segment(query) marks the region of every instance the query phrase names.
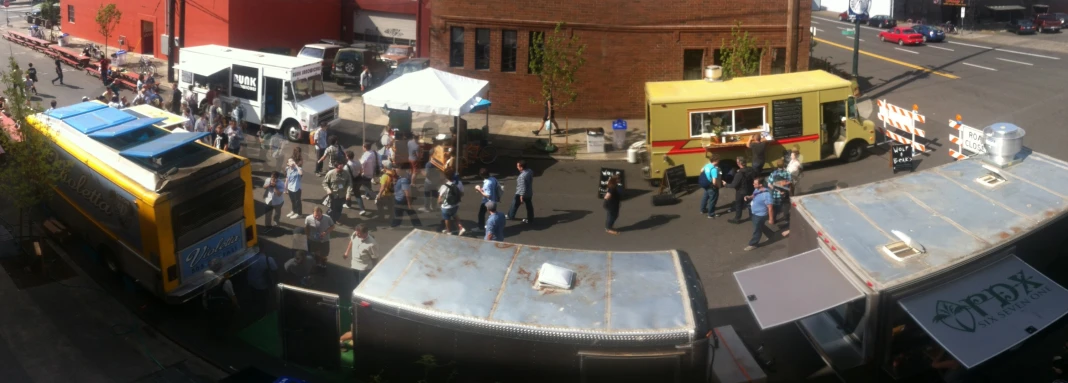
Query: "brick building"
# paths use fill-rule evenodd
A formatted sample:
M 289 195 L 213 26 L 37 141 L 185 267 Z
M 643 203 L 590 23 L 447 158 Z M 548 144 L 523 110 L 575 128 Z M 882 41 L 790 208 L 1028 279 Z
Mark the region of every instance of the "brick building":
M 637 0 L 626 2 L 626 6 L 613 6 L 598 0 L 549 1 L 433 0 L 429 31 L 432 66 L 466 76 L 488 80 L 495 113 L 522 115 L 541 115 L 543 107 L 528 100 L 539 95 L 540 82 L 528 69 L 528 51 L 533 33 L 552 30 L 558 21 L 565 22 L 566 32 L 576 34 L 586 46 L 586 64 L 577 76 L 579 99 L 560 114 L 575 117 L 615 118 L 644 116 L 644 82 L 701 78 L 703 66 L 718 64 L 718 50 L 730 36 L 731 28 L 736 22 L 768 48 L 761 65 L 762 74 L 808 69 L 811 3 L 797 2 L 797 49 L 787 43 L 788 2 L 705 0 Z M 788 65 L 787 56 L 796 49 L 796 65 Z
M 175 34 L 180 37 L 181 4 L 185 2 L 185 40 L 180 46 L 191 46 L 214 44 L 254 50 L 268 50 L 295 53 L 301 46 L 324 38 L 337 39 L 341 33 L 343 3 L 337 0 L 176 0 Z M 61 4 L 61 23 L 63 31 L 73 36 L 103 44 L 104 40 L 94 20 L 100 5 L 113 2 L 124 15 L 108 42 L 110 52 L 116 47 L 138 53 L 149 53 L 157 58 L 166 59 L 166 53 L 162 48 L 163 38 L 166 34 L 167 0 L 152 1 L 136 0 L 63 0 Z M 125 44 L 117 45 L 120 36 Z M 351 15 L 347 21 L 351 24 Z

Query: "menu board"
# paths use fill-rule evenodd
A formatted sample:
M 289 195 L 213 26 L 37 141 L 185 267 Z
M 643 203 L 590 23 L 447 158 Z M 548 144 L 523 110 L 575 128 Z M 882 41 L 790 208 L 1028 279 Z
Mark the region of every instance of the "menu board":
M 665 170 L 664 176 L 671 194 L 676 195 L 683 192 L 687 184 L 687 179 L 685 165 L 679 165 L 672 167 Z
M 803 135 L 803 121 L 802 98 L 799 97 L 790 99 L 776 100 L 772 101 L 772 137 L 777 140 L 786 138 L 799 137 Z
M 914 167 L 912 154 L 910 150 L 912 146 L 906 145 L 891 145 L 891 154 L 892 168 L 894 173 L 900 170 L 914 171 Z

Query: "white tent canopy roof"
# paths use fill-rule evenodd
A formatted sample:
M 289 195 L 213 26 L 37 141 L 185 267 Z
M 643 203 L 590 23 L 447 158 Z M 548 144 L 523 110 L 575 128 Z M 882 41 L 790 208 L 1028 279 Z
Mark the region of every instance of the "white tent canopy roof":
M 426 69 L 404 75 L 363 95 L 363 101 L 366 105 L 401 110 L 411 109 L 411 111 L 452 116 L 458 116 L 470 112 L 473 107 L 486 96 L 488 81 L 465 77 L 431 68 Z

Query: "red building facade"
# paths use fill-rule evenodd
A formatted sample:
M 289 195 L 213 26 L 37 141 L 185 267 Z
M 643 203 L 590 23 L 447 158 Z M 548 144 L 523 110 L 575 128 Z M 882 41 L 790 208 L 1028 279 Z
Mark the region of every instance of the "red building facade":
M 565 22 L 566 33 L 576 35 L 586 46 L 586 64 L 577 75 L 578 101 L 560 112 L 568 116 L 602 118 L 639 117 L 644 115 L 644 82 L 701 78 L 703 66 L 718 64 L 719 49 L 731 38 L 731 27 L 738 23 L 767 48 L 761 66 L 761 74 L 808 70 L 811 5 L 796 0 L 796 44 L 788 44 L 788 2 L 709 0 L 638 0 L 626 2 L 626 6 L 612 6 L 600 0 L 544 1 L 538 0 L 433 0 L 432 22 L 429 28 L 431 66 L 466 76 L 488 80 L 495 112 L 510 115 L 541 115 L 544 106 L 528 101 L 540 95 L 540 81 L 528 69 L 528 54 L 532 33 L 551 31 L 558 22 Z M 788 53 L 796 53 L 796 61 L 788 62 Z
M 256 50 L 266 49 L 296 52 L 302 46 L 325 38 L 334 39 L 341 37 L 342 13 L 342 2 L 335 0 L 184 0 L 185 39 L 180 46 L 193 46 L 213 44 Z M 104 40 L 94 20 L 98 9 L 104 4 L 113 3 L 124 15 L 107 43 L 111 51 L 115 47 L 137 53 L 149 53 L 162 60 L 167 56 L 161 45 L 162 36 L 166 35 L 167 0 L 154 1 L 134 0 L 63 0 L 61 7 L 62 29 L 73 36 L 103 44 Z M 175 35 L 180 37 L 182 0 L 176 0 Z M 117 44 L 121 36 L 123 44 Z

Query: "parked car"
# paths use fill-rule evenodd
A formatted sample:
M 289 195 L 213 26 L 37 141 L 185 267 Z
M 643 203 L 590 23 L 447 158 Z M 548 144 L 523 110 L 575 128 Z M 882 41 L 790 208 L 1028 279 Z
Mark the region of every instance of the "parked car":
M 1032 34 L 1036 32 L 1033 22 L 1031 20 L 1023 19 L 1015 19 L 1010 21 L 1007 25 L 1007 30 L 1014 33 L 1018 34 Z
M 1059 32 L 1062 28 L 1063 22 L 1054 15 L 1052 14 L 1041 14 L 1039 15 L 1035 15 L 1032 21 L 1035 27 L 1036 33 L 1047 32 Z
M 347 82 L 354 82 L 358 83 L 361 75 L 363 66 L 367 65 L 372 77 L 372 87 L 376 86 L 390 75 L 390 70 L 386 64 L 379 59 L 377 52 L 368 49 L 358 48 L 343 48 L 338 50 L 337 54 L 334 59 L 332 70 L 334 74 L 334 80 L 339 85 L 343 85 Z
M 879 28 L 887 29 L 892 28 L 897 26 L 896 21 L 888 16 L 884 15 L 875 15 L 877 16 L 872 16 L 866 21 L 867 25 Z
M 425 58 L 414 58 L 406 61 L 398 65 L 398 67 L 384 80 L 379 85 L 383 85 L 403 75 L 421 70 L 429 67 L 430 65 L 429 59 Z
M 1062 25 L 1062 30 L 1064 24 L 1068 23 L 1068 13 L 1053 13 L 1050 15 L 1052 15 L 1060 21 L 1061 21 Z
M 847 10 L 846 12 L 842 12 L 838 15 L 838 19 L 841 21 L 851 21 L 854 19 L 849 14 Z M 857 15 L 857 17 L 860 21 L 861 23 L 865 23 L 867 20 L 867 15 Z
M 411 58 L 414 54 L 414 48 L 406 45 L 390 45 L 380 57 L 389 64 L 392 69 L 396 69 L 400 63 L 404 62 Z
M 924 39 L 922 35 L 911 28 L 899 27 L 894 27 L 887 31 L 883 31 L 879 33 L 879 39 L 884 42 L 889 42 L 896 43 L 899 45 L 919 45 L 924 43 Z
M 940 29 L 936 27 L 928 25 L 917 24 L 911 27 L 914 31 L 920 34 L 923 38 L 925 43 L 928 42 L 941 42 L 945 40 L 945 33 Z
M 332 72 L 330 71 L 333 66 L 333 62 L 337 53 L 342 47 L 337 45 L 329 44 L 307 44 L 298 52 L 297 56 L 314 58 L 322 60 L 323 74 L 323 78 L 327 79 L 331 78 Z

